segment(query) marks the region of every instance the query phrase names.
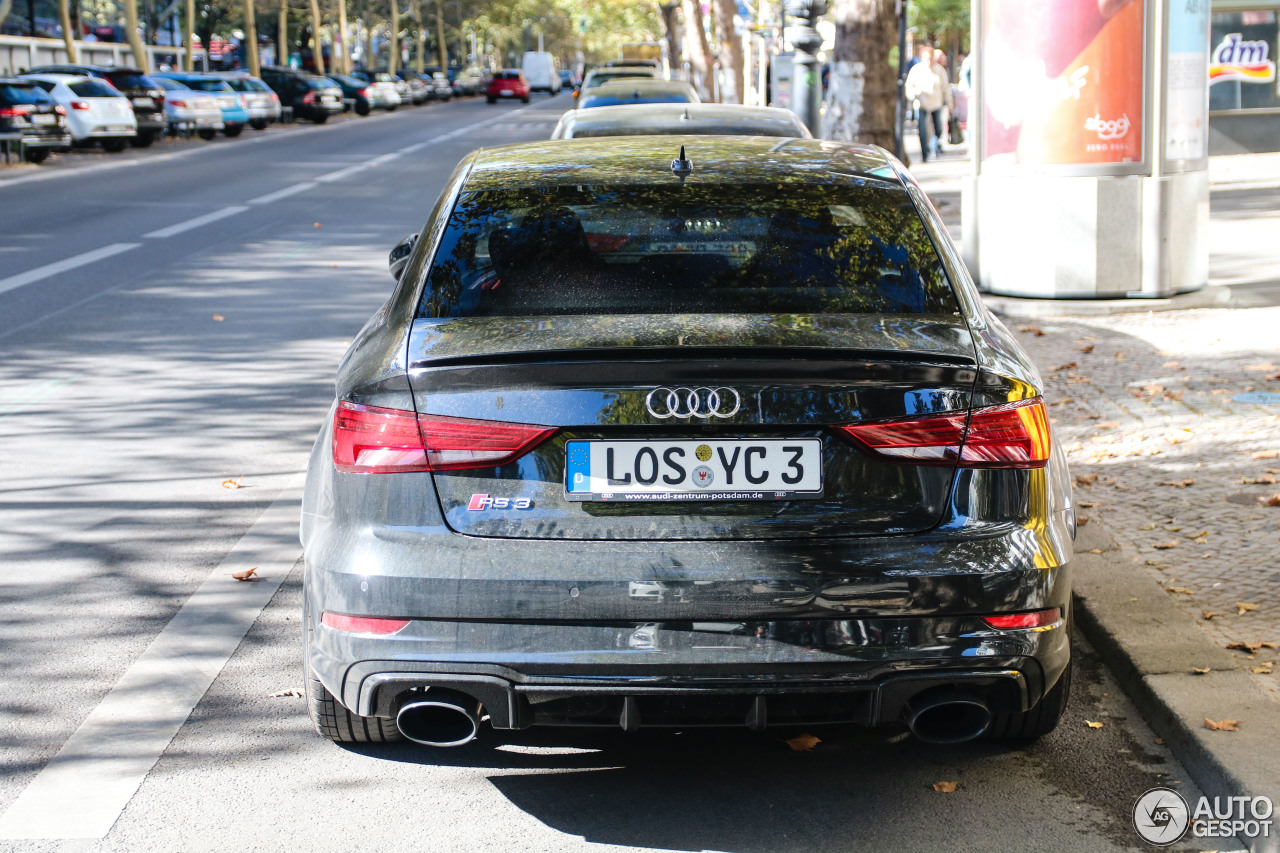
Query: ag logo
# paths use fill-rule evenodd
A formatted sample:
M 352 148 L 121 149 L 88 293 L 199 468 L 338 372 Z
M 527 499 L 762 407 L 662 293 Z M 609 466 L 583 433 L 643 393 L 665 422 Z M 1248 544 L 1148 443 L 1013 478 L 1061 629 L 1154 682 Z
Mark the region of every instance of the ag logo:
M 1190 819 L 1190 809 L 1180 793 L 1168 788 L 1158 787 L 1149 790 L 1140 797 L 1134 806 L 1133 821 L 1135 829 L 1144 840 L 1155 846 L 1166 846 L 1181 840 L 1188 830 Z

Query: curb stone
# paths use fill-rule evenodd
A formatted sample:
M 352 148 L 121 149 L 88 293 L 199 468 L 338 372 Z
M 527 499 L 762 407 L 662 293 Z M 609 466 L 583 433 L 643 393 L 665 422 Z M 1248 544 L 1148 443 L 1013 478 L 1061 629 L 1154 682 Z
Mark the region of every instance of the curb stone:
M 1203 634 L 1169 599 L 1168 593 L 1133 563 L 1134 552 L 1119 544 L 1096 518 L 1079 531 L 1073 563 L 1074 604 L 1078 624 L 1156 734 L 1162 737 L 1206 796 L 1268 796 L 1280 806 L 1280 706 L 1237 666 L 1235 660 Z M 1280 814 L 1274 815 L 1270 836 L 1240 839 L 1252 853 L 1280 853 Z M 1204 728 L 1204 718 L 1241 720 L 1239 731 L 1217 732 Z M 1207 675 L 1194 675 L 1191 668 L 1211 668 Z

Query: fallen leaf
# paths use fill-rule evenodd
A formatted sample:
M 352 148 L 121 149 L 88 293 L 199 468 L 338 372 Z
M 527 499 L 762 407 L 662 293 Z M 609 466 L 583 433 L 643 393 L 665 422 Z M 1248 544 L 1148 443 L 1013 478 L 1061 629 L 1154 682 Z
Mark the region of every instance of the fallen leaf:
M 1273 485 L 1277 483 L 1276 477 L 1272 473 L 1267 473 L 1255 478 L 1242 478 L 1242 484 L 1250 484 Z
M 1181 543 L 1181 539 L 1174 539 L 1166 542 L 1156 543 L 1153 547 L 1158 550 L 1169 550 L 1178 547 Z
M 1210 719 L 1206 717 L 1203 723 L 1208 730 L 1234 732 L 1239 730 L 1240 721 L 1229 719 L 1224 719 L 1216 721 Z
M 1252 667 L 1251 670 L 1253 674 L 1266 675 L 1274 674 L 1273 668 L 1265 667 Z
M 1194 593 L 1191 589 L 1178 586 L 1173 586 L 1165 589 L 1170 593 L 1179 594 L 1193 595 Z
M 323 227 L 321 222 L 314 222 L 313 227 L 318 229 Z
M 1179 362 L 1175 361 L 1165 362 L 1162 369 L 1171 370 L 1185 370 L 1185 368 L 1181 366 Z
M 243 582 L 257 579 L 253 577 L 257 571 L 257 566 L 250 569 L 233 573 L 232 576 L 235 580 Z
M 1236 601 L 1235 605 L 1237 609 L 1237 615 L 1241 616 L 1248 612 L 1258 610 L 1258 605 L 1252 603 Z
M 1077 516 L 1076 521 L 1077 526 L 1080 527 L 1086 526 L 1089 522 L 1089 516 Z
M 1269 374 L 1264 378 L 1268 381 L 1276 381 L 1280 380 L 1280 372 Z
M 1272 449 L 1270 450 L 1257 451 L 1252 454 L 1252 458 L 1257 460 L 1274 459 L 1280 457 L 1280 451 Z
M 1273 468 L 1269 467 L 1265 469 L 1267 474 L 1280 475 L 1280 468 Z
M 801 752 L 804 751 L 812 751 L 821 741 L 818 737 L 805 733 L 784 741 L 793 751 Z
M 1194 668 L 1190 671 L 1194 674 L 1199 675 L 1208 674 L 1211 670 L 1211 668 Z
M 1247 372 L 1262 372 L 1264 373 L 1277 370 L 1277 366 L 1269 362 L 1262 362 L 1245 366 L 1243 370 Z
M 1192 485 L 1196 482 L 1195 478 L 1186 478 L 1188 479 L 1165 481 L 1158 481 L 1157 485 L 1164 485 L 1179 488 L 1185 488 Z
M 1076 362 L 1069 362 L 1055 367 L 1051 369 L 1053 372 L 1057 372 L 1074 369 L 1078 366 Z
M 1037 337 L 1045 335 L 1045 332 L 1037 326 L 1033 325 L 1019 327 L 1019 331 L 1025 333 L 1029 333 Z
M 1078 485 L 1091 485 L 1098 480 L 1098 476 L 1095 472 L 1088 474 L 1079 474 L 1075 475 L 1075 480 Z
M 1102 549 L 1095 548 L 1093 549 L 1089 549 L 1086 553 L 1095 554 L 1100 554 L 1104 553 Z
M 1091 721 L 1086 719 L 1085 721 L 1087 726 L 1092 729 L 1099 729 L 1103 727 L 1105 723 L 1098 721 Z
M 1264 643 L 1260 642 L 1234 642 L 1226 645 L 1227 650 L 1240 650 L 1252 655 L 1259 649 L 1263 647 Z
M 1165 742 L 1163 738 L 1158 737 L 1154 739 L 1154 742 L 1159 745 L 1163 745 Z
M 1207 534 L 1201 534 L 1200 536 L 1196 536 L 1192 540 L 1194 544 L 1202 545 L 1207 544 L 1208 540 Z
M 1079 347 L 1079 351 L 1084 354 L 1092 353 L 1094 349 L 1095 345 L 1093 344 L 1089 344 Z
M 938 792 L 943 793 L 954 793 L 957 789 L 958 783 L 953 781 L 941 781 L 933 784 L 933 789 Z
M 1118 428 L 1120 425 L 1118 421 L 1109 421 L 1095 424 L 1095 428 L 1100 429 L 1111 429 Z
M 216 322 L 221 322 L 225 320 L 224 316 L 216 313 L 212 315 L 212 320 Z
M 1208 610 L 1202 610 L 1202 618 L 1207 621 L 1217 617 L 1221 618 L 1221 614 L 1217 612 Z
M 1280 649 L 1280 643 L 1267 641 L 1265 642 L 1261 642 L 1257 645 L 1260 648 L 1264 647 L 1274 649 Z
M 227 489 L 238 489 L 242 487 L 242 478 L 237 479 L 229 479 L 222 481 L 221 486 Z
M 1079 501 L 1078 505 L 1083 508 L 1094 508 L 1100 505 L 1100 503 L 1095 501 Z
M 1269 497 L 1259 497 L 1257 502 L 1265 506 L 1280 507 L 1280 492 Z
M 293 697 L 305 697 L 305 694 L 303 690 L 295 688 L 289 689 L 273 693 L 269 695 L 270 698 Z

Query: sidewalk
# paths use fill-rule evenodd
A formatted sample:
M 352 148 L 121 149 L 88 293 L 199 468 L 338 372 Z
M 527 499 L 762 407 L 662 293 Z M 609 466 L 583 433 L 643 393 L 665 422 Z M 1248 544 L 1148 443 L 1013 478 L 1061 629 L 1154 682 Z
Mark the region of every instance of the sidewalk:
M 1211 158 L 1210 288 L 1183 308 L 1167 299 L 1153 312 L 1150 305 L 990 299 L 1042 372 L 1053 425 L 1071 463 L 1080 523 L 1075 572 L 1078 620 L 1160 734 L 1169 740 L 1207 794 L 1280 794 L 1280 490 L 1280 154 Z M 959 231 L 959 187 L 970 166 L 964 151 L 950 150 L 940 159 L 912 168 L 955 236 Z M 1203 719 L 1238 719 L 1239 732 L 1209 731 Z

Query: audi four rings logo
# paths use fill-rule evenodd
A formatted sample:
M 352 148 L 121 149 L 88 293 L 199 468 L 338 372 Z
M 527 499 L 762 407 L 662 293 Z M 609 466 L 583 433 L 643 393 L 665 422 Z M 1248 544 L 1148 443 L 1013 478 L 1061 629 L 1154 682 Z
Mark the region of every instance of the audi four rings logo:
M 741 397 L 734 388 L 724 387 L 713 388 L 705 387 L 690 388 L 686 387 L 671 388 L 659 387 L 650 391 L 646 398 L 646 409 L 654 418 L 665 419 L 674 417 L 679 419 L 716 417 L 729 419 L 741 409 Z

